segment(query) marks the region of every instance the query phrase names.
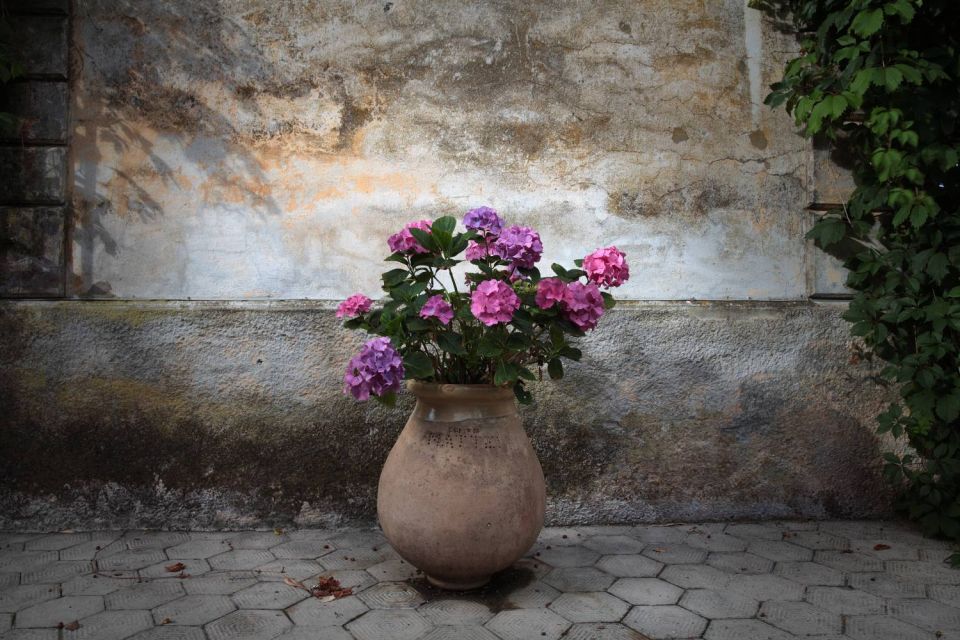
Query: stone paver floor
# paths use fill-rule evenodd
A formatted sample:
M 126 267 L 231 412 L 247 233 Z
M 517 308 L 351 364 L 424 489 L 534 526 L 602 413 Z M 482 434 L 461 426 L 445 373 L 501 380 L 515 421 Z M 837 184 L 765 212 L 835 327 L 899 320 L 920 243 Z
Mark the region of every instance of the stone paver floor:
M 87 532 L 40 534 L 0 533 L 0 640 L 308 640 L 527 640 L 609 640 L 679 638 L 714 640 L 778 640 L 806 636 L 822 640 L 960 640 L 960 572 L 942 563 L 950 552 L 947 544 L 924 538 L 907 524 L 883 522 L 826 521 L 642 526 L 596 526 L 546 529 L 527 557 L 477 593 L 451 594 L 429 587 L 418 573 L 399 558 L 377 530 L 303 530 L 283 532 Z M 285 576 L 312 586 L 319 576 L 333 576 L 355 593 L 328 602 L 284 581 Z

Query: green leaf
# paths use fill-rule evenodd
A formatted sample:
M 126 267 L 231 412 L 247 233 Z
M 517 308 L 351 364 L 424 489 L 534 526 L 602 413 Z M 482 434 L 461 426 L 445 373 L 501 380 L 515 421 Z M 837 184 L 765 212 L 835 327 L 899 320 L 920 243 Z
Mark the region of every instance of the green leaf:
M 562 363 L 559 358 L 552 358 L 548 363 L 548 373 L 550 378 L 556 380 L 562 379 L 564 372 Z
M 489 357 L 495 357 L 501 355 L 503 351 L 503 347 L 500 345 L 495 337 L 489 334 L 485 334 L 477 344 L 477 352 L 480 356 Z
M 807 238 L 814 240 L 819 247 L 823 248 L 827 248 L 835 244 L 844 238 L 847 232 L 847 227 L 843 220 L 837 217 L 824 217 L 818 221 L 810 230 L 807 234 Z
M 434 221 L 431 226 L 432 233 L 444 233 L 451 236 L 456 227 L 457 221 L 453 216 L 443 216 Z
M 859 12 L 854 18 L 851 24 L 851 30 L 855 33 L 863 37 L 869 37 L 878 31 L 883 23 L 884 17 L 882 9 L 878 8 L 876 9 L 865 9 Z
M 950 423 L 956 420 L 960 415 L 960 392 L 955 391 L 954 393 L 948 395 L 944 395 L 937 399 L 936 404 L 936 414 L 943 420 Z
M 616 301 L 612 294 L 605 292 L 600 292 L 604 302 L 604 306 L 605 310 L 609 310 L 613 309 L 616 305 Z
M 500 361 L 495 369 L 494 382 L 495 385 L 500 386 L 514 382 L 519 378 L 518 373 L 514 370 L 515 365 L 510 364 Z
M 410 276 L 410 272 L 405 269 L 393 269 L 382 274 L 382 280 L 385 288 L 390 288 L 400 284 L 406 280 Z
M 380 396 L 373 396 L 377 402 L 384 405 L 388 407 L 395 407 L 396 405 L 397 394 L 394 392 L 388 392 Z
M 409 354 L 403 358 L 403 363 L 405 371 L 405 377 L 416 379 L 424 379 L 433 377 L 435 374 L 432 362 L 428 356 L 422 352 L 417 351 Z
M 436 251 L 440 248 L 431 233 L 417 228 L 410 228 L 409 231 L 413 237 L 421 246 L 429 251 Z
M 466 355 L 467 352 L 463 345 L 463 340 L 461 335 L 457 333 L 448 331 L 438 334 L 437 339 L 437 345 L 444 351 L 456 355 Z

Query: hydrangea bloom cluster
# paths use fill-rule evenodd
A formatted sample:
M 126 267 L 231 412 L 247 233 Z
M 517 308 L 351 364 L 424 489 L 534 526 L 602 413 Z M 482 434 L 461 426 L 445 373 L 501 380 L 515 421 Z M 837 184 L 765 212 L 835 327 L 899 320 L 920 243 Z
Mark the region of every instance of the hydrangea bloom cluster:
M 565 294 L 561 306 L 564 316 L 584 332 L 593 329 L 604 312 L 605 308 L 604 301 L 598 286 L 592 283 L 584 284 L 577 282 L 573 282 L 567 285 Z
M 468 211 L 464 218 L 464 224 L 467 229 L 479 232 L 484 235 L 496 237 L 501 233 L 502 227 L 502 222 L 496 211 L 490 207 L 482 206 Z
M 542 255 L 543 247 L 539 234 L 531 228 L 514 225 L 502 230 L 494 245 L 494 253 L 504 260 L 510 262 L 512 267 L 529 269 L 534 267 Z
M 558 278 L 544 278 L 538 282 L 535 298 L 536 304 L 542 309 L 548 309 L 563 301 L 566 294 L 566 286 L 564 282 Z
M 470 240 L 465 251 L 465 257 L 468 261 L 483 260 L 491 255 L 490 247 L 488 243 L 484 241 L 476 242 L 478 241 Z
M 585 257 L 583 263 L 583 267 L 590 281 L 605 287 L 618 287 L 629 279 L 629 266 L 626 261 L 625 254 L 614 245 L 596 250 Z
M 512 319 L 515 312 L 520 307 L 521 301 L 512 288 L 507 284 L 498 280 L 486 280 L 479 284 L 471 295 L 471 313 L 483 324 L 489 326 L 508 323 Z
M 428 220 L 420 220 L 408 223 L 398 232 L 392 235 L 388 239 L 388 245 L 391 251 L 397 253 L 405 253 L 409 252 L 418 253 L 428 253 L 427 249 L 420 245 L 410 232 L 409 229 L 414 228 L 430 232 L 432 223 Z
M 362 294 L 356 294 L 349 297 L 338 306 L 335 314 L 337 318 L 352 318 L 370 311 L 373 300 Z
M 357 355 L 351 359 L 344 377 L 344 390 L 358 400 L 368 400 L 371 394 L 377 396 L 399 391 L 405 373 L 402 358 L 394 348 L 389 338 L 379 337 L 368 341 Z
M 435 295 L 427 299 L 420 311 L 420 317 L 425 319 L 436 318 L 443 325 L 448 325 L 454 317 L 454 312 L 452 306 L 446 301 L 442 295 Z

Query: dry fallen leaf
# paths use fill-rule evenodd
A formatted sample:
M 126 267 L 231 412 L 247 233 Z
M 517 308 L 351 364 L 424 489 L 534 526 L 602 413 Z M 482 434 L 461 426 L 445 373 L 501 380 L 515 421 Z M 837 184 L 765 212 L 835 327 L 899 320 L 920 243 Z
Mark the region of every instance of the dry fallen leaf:
M 172 619 L 168 618 L 164 618 L 160 623 L 161 625 L 165 625 L 172 624 Z
M 76 620 L 72 622 L 67 624 L 63 627 L 64 629 L 70 631 L 74 631 L 80 628 L 80 623 Z
M 171 573 L 175 573 L 183 571 L 187 566 L 181 562 L 176 562 L 176 563 L 165 566 L 166 571 Z
M 654 548 L 653 550 L 658 553 L 662 553 L 666 551 L 666 549 L 664 548 Z
M 877 551 L 887 550 L 891 548 L 891 546 L 886 544 L 880 543 L 877 544 L 872 548 Z
M 317 599 L 323 603 L 330 602 L 336 599 L 336 596 L 332 595 L 328 595 Z
M 309 591 L 305 585 L 298 581 L 289 577 L 284 577 L 283 581 L 286 585 L 297 588 Z

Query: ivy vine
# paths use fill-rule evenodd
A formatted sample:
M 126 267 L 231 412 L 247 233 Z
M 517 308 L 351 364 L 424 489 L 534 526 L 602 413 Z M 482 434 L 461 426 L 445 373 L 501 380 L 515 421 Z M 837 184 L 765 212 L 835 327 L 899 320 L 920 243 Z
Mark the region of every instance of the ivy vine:
M 955 0 L 755 0 L 751 3 L 797 33 L 802 54 L 791 61 L 765 101 L 772 107 L 784 106 L 807 136 L 821 136 L 849 160 L 857 187 L 844 205 L 821 214 L 808 236 L 821 248 L 841 258 L 849 272 L 846 285 L 855 292 L 844 317 L 874 356 L 884 361 L 883 377 L 899 389 L 899 397 L 878 417 L 878 431 L 909 439 L 909 454 L 884 454 L 884 475 L 899 488 L 899 507 L 928 534 L 960 540 L 960 259 L 960 83 L 960 3 Z

